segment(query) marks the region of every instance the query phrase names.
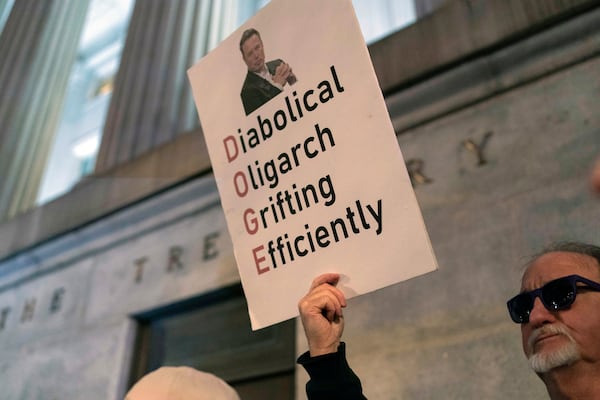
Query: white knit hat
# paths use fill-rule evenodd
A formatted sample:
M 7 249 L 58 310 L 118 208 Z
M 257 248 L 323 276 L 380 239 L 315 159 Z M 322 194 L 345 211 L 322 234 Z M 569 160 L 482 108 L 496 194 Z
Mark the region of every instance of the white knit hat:
M 125 396 L 125 400 L 241 400 L 235 390 L 224 381 L 213 374 L 199 371 L 189 367 L 162 367 L 141 378 Z

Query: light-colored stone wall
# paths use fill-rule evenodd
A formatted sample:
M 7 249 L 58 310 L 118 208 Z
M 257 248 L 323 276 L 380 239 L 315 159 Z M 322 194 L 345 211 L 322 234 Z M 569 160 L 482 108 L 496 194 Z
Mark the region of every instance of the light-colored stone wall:
M 64 399 L 122 399 L 129 376 L 136 326 L 132 316 L 240 282 L 214 180 L 209 176 L 167 192 L 23 253 L 0 263 L 3 273 L 0 277 L 0 378 L 3 400 Z
M 420 171 L 431 180 L 414 188 L 441 268 L 436 272 L 351 300 L 346 311 L 346 340 L 351 364 L 362 380 L 368 399 L 546 399 L 544 386 L 528 368 L 520 350 L 519 327 L 509 321 L 504 302 L 518 289 L 523 258 L 553 240 L 568 238 L 600 243 L 600 203 L 587 189 L 587 174 L 600 149 L 600 79 L 600 36 L 597 9 L 497 49 L 470 49 L 462 63 L 444 57 L 444 70 L 433 73 L 437 61 L 427 62 L 429 78 L 413 82 L 419 75 L 417 66 L 409 70 L 411 85 L 389 94 L 386 99 L 406 161 L 418 159 L 423 163 Z M 208 168 L 205 149 L 199 134 L 187 136 L 114 171 L 83 183 L 65 198 L 0 226 L 0 381 L 3 400 L 58 399 L 119 399 L 126 387 L 135 333 L 132 315 L 186 299 L 239 281 L 218 195 Z M 463 144 L 469 139 L 481 147 L 486 163 L 478 166 L 478 157 Z M 297 399 L 304 399 L 305 371 L 297 369 Z M 297 324 L 297 355 L 307 349 L 301 325 Z M 381 80 L 391 92 L 395 74 L 383 68 Z M 181 250 L 180 264 L 168 268 L 172 249 Z M 378 62 L 394 53 L 374 49 Z M 484 2 L 461 2 L 460 9 L 469 3 L 480 7 Z M 572 2 L 589 6 L 591 1 Z M 485 53 L 474 57 L 471 50 Z

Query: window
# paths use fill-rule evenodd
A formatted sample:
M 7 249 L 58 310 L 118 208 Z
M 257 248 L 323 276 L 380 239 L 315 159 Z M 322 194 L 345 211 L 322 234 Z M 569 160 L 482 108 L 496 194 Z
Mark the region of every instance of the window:
M 62 119 L 59 125 L 44 174 L 37 200 L 38 204 L 46 202 L 68 191 L 79 180 L 93 171 L 105 118 L 111 96 L 113 80 L 117 72 L 134 0 L 92 0 L 79 44 L 77 59 L 72 69 L 66 93 Z
M 62 119 L 56 134 L 37 198 L 37 205 L 42 204 L 67 192 L 83 177 L 94 171 L 95 163 L 113 90 L 114 79 L 118 70 L 131 13 L 135 2 L 131 0 L 91 0 L 90 7 L 78 51 L 78 58 L 72 70 L 66 95 Z M 206 49 L 210 50 L 265 4 L 264 0 L 231 0 L 215 3 L 210 9 L 210 19 L 216 21 L 199 28 L 211 31 L 206 33 L 210 40 Z
M 93 172 L 112 93 L 114 80 L 118 70 L 131 13 L 135 2 L 131 0 L 92 0 L 79 45 L 77 60 L 73 66 L 65 97 L 62 118 L 56 133 L 37 196 L 37 205 L 42 204 L 67 192 L 83 177 Z M 413 0 L 354 0 L 354 5 L 367 43 L 372 42 L 415 20 Z M 214 3 L 210 8 L 210 23 L 199 26 L 198 36 L 207 39 L 206 52 L 211 49 L 266 4 L 266 0 L 230 0 Z
M 14 3 L 14 0 L 8 0 L 6 1 L 0 1 L 0 35 L 2 31 Z
M 413 0 L 353 0 L 353 5 L 366 42 L 370 44 L 398 30 L 415 21 L 415 9 Z

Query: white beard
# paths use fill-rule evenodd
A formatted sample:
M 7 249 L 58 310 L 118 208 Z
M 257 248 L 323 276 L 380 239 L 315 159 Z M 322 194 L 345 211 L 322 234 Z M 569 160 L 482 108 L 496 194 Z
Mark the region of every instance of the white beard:
M 561 325 L 546 325 L 533 331 L 528 343 L 529 363 L 532 369 L 537 373 L 545 373 L 555 368 L 569 365 L 579 360 L 581 357 L 577 344 L 565 327 Z M 552 351 L 548 351 L 539 353 L 535 353 L 533 349 L 533 344 L 538 336 L 542 334 L 559 334 L 565 336 L 569 341 L 557 349 Z

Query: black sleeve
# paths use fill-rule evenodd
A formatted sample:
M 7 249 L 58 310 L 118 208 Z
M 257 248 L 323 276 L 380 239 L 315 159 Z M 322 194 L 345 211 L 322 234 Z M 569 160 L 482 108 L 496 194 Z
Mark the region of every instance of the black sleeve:
M 306 392 L 309 400 L 366 400 L 366 398 L 362 393 L 362 388 L 360 380 L 355 374 L 347 363 L 345 349 L 345 343 L 342 342 L 335 353 L 312 357 L 307 352 L 303 354 L 298 358 L 297 362 L 304 367 L 311 378 L 306 385 Z

